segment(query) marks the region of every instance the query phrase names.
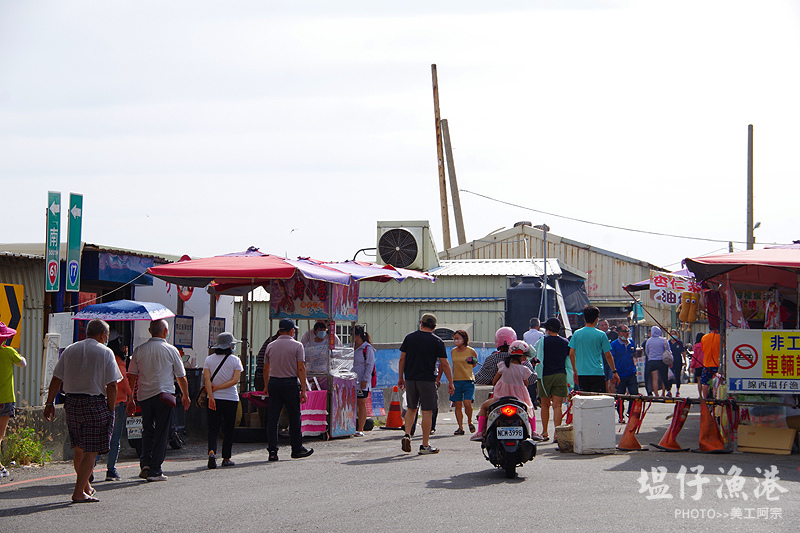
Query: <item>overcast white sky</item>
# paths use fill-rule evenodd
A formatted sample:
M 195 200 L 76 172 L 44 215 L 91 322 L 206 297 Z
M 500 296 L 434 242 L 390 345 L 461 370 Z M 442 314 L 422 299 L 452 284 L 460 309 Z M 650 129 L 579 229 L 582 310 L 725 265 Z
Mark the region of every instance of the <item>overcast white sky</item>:
M 0 181 L 4 197 L 1 242 L 44 242 L 47 190 L 84 193 L 84 241 L 163 253 L 209 256 L 259 246 L 264 252 L 338 260 L 352 258 L 357 249 L 376 246 L 376 221 L 430 219 L 439 251 L 442 240 L 430 64 L 438 65 L 441 116 L 449 121 L 468 241 L 523 219 L 548 224 L 553 233 L 664 266 L 676 267 L 682 258 L 728 249 L 725 243 L 661 237 L 580 223 L 504 205 L 462 191 L 470 191 L 554 214 L 635 229 L 722 240 L 745 241 L 747 125 L 755 126 L 755 215 L 758 243 L 796 240 L 800 133 L 800 9 L 797 2 L 679 1 L 376 1 L 138 2 L 0 0 Z

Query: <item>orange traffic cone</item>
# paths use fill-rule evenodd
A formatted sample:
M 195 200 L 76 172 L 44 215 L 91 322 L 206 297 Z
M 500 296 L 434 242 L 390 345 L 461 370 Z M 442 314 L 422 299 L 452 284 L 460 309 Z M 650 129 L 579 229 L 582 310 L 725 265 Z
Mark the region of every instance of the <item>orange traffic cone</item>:
M 380 427 L 383 429 L 404 429 L 404 422 L 401 413 L 401 407 L 399 397 L 399 390 L 397 386 L 393 386 L 393 393 L 387 418 L 386 425 Z
M 724 444 L 721 437 L 718 425 L 706 402 L 701 402 L 701 418 L 700 425 L 699 448 L 691 451 L 697 453 L 713 453 L 717 454 L 724 453 L 731 453 L 732 450 L 725 450 Z
M 616 449 L 623 451 L 634 451 L 643 449 L 635 435 L 639 432 L 644 417 L 643 404 L 643 400 L 633 400 L 633 404 L 629 419 L 619 443 Z
M 690 448 L 683 448 L 677 443 L 676 438 L 683 426 L 688 416 L 690 405 L 684 398 L 683 400 L 676 401 L 671 423 L 658 445 L 651 443 L 652 446 L 664 451 L 688 451 Z

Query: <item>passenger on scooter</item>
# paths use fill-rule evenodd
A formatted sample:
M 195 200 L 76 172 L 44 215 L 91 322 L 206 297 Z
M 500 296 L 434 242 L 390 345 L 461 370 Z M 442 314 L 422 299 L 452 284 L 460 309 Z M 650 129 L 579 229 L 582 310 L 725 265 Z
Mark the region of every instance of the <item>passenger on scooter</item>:
M 529 419 L 534 420 L 533 404 L 525 382 L 533 372 L 523 364 L 530 353 L 530 347 L 524 341 L 514 340 L 509 347 L 509 358 L 504 362 L 498 363 L 497 373 L 493 379 L 494 389 L 494 396 L 483 403 L 478 414 L 478 430 L 469 440 L 482 441 L 486 427 L 489 407 L 501 397 L 510 396 L 514 397 L 526 404 Z

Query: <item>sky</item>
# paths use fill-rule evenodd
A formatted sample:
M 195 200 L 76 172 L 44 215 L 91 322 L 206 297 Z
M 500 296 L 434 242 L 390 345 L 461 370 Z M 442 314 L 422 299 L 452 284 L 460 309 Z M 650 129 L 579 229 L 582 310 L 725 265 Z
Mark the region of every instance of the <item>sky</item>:
M 38 1 L 0 0 L 0 180 L 4 201 L 0 242 L 45 242 L 47 191 L 60 191 L 65 206 L 70 192 L 83 194 L 83 241 L 106 246 L 204 258 L 255 246 L 271 254 L 342 261 L 376 244 L 378 220 L 429 220 L 438 251 L 443 247 L 430 64 L 437 64 L 441 117 L 448 120 L 468 242 L 521 220 L 550 226 L 551 233 L 668 268 L 679 269 L 682 258 L 725 252 L 731 240 L 738 251 L 746 246 L 747 125 L 754 124 L 754 211 L 756 246 L 800 239 L 796 230 L 800 139 L 800 6 L 797 2 L 681 1 L 360 1 Z M 458 244 L 451 207 L 451 240 Z

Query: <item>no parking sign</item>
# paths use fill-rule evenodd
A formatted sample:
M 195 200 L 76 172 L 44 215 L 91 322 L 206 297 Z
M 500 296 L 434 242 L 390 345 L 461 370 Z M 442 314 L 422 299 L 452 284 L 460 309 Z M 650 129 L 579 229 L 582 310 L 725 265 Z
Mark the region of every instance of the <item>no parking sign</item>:
M 800 393 L 800 331 L 788 330 L 729 330 L 727 334 L 726 349 L 726 370 L 730 392 L 779 393 Z

